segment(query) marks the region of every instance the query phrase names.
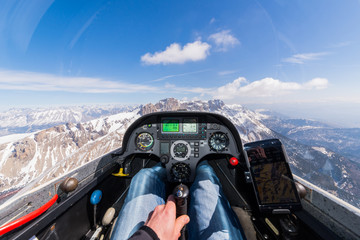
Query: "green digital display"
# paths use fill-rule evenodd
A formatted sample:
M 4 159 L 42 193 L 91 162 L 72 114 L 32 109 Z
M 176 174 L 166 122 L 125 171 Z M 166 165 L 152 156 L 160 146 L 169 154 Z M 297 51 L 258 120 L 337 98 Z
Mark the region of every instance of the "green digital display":
M 165 119 L 167 120 L 163 120 L 162 125 L 162 132 L 179 132 L 179 120 L 177 119 Z

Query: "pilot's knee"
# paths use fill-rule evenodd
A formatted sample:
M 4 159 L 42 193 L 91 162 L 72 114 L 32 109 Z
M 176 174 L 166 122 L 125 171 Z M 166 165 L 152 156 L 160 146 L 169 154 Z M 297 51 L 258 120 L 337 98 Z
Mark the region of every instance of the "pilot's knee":
M 141 179 L 142 181 L 146 181 L 146 179 L 151 178 L 159 178 L 161 179 L 166 176 L 166 169 L 164 168 L 160 165 L 155 165 L 154 167 L 150 168 L 144 168 L 139 171 L 134 177 L 134 180 Z
M 218 183 L 218 179 L 215 172 L 211 166 L 206 162 L 208 161 L 203 161 L 205 162 L 200 163 L 197 168 L 196 171 L 196 176 L 197 180 L 209 180 L 214 183 Z
M 197 167 L 196 172 L 197 175 L 204 175 L 215 176 L 215 173 L 213 169 L 208 163 L 207 161 L 205 161 L 201 162 Z

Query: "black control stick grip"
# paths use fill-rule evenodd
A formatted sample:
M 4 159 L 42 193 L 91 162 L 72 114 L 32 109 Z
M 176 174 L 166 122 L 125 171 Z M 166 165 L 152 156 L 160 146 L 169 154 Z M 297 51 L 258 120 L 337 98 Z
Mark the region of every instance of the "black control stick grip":
M 183 184 L 178 184 L 180 185 L 176 186 L 173 192 L 174 196 L 175 196 L 176 208 L 176 218 L 177 218 L 182 215 L 187 215 L 187 205 L 189 193 L 189 190 L 187 186 Z M 179 239 L 181 240 L 185 240 L 185 234 L 186 229 L 185 225 L 184 227 L 181 231 L 181 235 Z

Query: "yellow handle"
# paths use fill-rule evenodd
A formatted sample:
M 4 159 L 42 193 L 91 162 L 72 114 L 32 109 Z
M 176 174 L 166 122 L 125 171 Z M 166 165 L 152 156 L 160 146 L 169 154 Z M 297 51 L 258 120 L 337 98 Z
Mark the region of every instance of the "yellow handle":
M 123 172 L 123 168 L 120 168 L 118 173 L 114 173 L 112 174 L 113 176 L 122 177 L 128 176 L 130 174 L 124 174 Z

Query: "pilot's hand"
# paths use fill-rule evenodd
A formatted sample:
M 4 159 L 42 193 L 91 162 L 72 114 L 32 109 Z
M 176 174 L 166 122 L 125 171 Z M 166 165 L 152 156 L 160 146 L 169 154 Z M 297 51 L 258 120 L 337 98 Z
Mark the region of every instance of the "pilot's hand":
M 189 215 L 182 215 L 176 219 L 176 206 L 174 196 L 170 195 L 166 204 L 157 206 L 147 220 L 145 225 L 149 227 L 158 235 L 159 239 L 173 240 L 177 240 L 180 236 L 180 231 L 190 220 Z

